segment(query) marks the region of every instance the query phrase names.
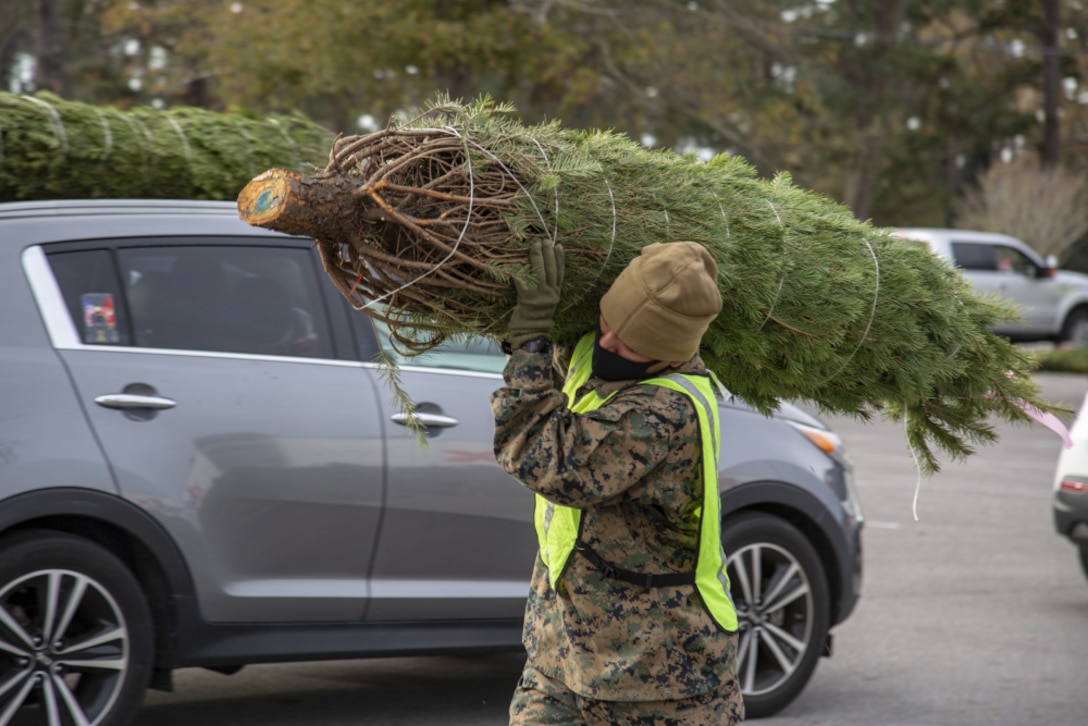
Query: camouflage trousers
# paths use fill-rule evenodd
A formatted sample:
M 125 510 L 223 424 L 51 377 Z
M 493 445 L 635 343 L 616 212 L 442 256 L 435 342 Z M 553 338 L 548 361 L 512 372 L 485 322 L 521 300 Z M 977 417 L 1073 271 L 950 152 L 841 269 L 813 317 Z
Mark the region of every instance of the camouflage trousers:
M 744 720 L 744 707 L 739 685 L 732 679 L 725 687 L 687 699 L 635 702 L 602 701 L 580 696 L 570 690 L 561 682 L 544 675 L 527 664 L 516 689 L 510 707 L 510 726 L 730 726 Z

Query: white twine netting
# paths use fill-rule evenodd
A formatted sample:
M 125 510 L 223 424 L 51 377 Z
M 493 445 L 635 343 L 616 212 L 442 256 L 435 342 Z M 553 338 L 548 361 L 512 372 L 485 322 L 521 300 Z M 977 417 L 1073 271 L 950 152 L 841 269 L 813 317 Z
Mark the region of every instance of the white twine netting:
M 426 130 L 459 138 L 465 146 L 465 162 L 468 170 L 469 192 L 468 214 L 458 237 L 451 251 L 433 267 L 394 289 L 364 304 L 353 303 L 358 310 L 365 310 L 380 304 L 397 293 L 414 285 L 435 272 L 452 259 L 468 231 L 473 213 L 475 194 L 471 157 L 468 152 L 469 145 L 482 153 L 497 164 L 525 195 L 545 233 L 553 243 L 558 243 L 558 221 L 560 206 L 558 188 L 554 192 L 554 224 L 550 225 L 528 190 L 514 172 L 495 154 L 477 142 L 467 138 L 455 127 L 446 126 Z M 827 379 L 831 380 L 842 373 L 865 343 L 871 331 L 880 297 L 880 261 L 873 246 L 868 239 L 861 238 L 872 260 L 874 273 L 873 296 L 865 329 L 850 353 Z M 617 235 L 618 212 L 613 191 L 607 179 L 603 179 L 612 206 L 612 225 L 609 244 L 597 278 L 602 274 L 613 252 Z M 921 465 L 917 453 L 908 440 L 908 448 L 914 461 L 917 478 L 912 505 L 913 519 L 918 522 L 917 506 L 921 487 Z M 771 318 L 787 279 L 784 273 L 779 280 L 774 299 L 758 329 L 762 329 Z M 732 393 L 713 375 L 712 379 L 722 399 L 731 397 Z M 551 162 L 544 148 L 536 138 L 529 137 L 538 148 L 547 168 L 551 168 Z M 786 227 L 777 208 L 770 200 L 764 200 L 785 232 Z M 719 210 L 726 221 L 727 238 L 729 234 L 728 217 L 719 199 Z M 668 209 L 662 209 L 667 231 L 670 223 Z M 908 422 L 904 419 L 904 429 Z

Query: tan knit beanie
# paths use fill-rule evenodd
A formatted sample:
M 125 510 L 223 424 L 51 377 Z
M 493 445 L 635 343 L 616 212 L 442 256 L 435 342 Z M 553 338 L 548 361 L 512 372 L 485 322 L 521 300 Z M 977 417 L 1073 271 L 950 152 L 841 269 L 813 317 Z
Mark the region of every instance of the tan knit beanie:
M 626 346 L 643 356 L 662 361 L 684 361 L 696 354 L 703 335 L 723 305 L 717 282 L 717 265 L 706 249 L 695 242 L 653 243 L 641 249 L 640 256 L 632 260 L 616 279 L 600 301 L 600 309 L 606 323 Z

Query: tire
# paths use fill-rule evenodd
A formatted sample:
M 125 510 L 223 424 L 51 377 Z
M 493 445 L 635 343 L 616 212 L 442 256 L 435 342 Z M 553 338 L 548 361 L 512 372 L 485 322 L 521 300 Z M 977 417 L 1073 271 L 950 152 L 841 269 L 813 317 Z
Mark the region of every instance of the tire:
M 0 725 L 13 722 L 65 726 L 84 723 L 94 726 L 123 726 L 131 721 L 143 699 L 149 681 L 153 655 L 153 629 L 148 606 L 137 580 L 115 555 L 90 540 L 62 533 L 34 529 L 0 538 Z
M 1063 323 L 1057 343 L 1077 347 L 1088 347 L 1088 308 L 1078 307 L 1071 311 Z
M 829 628 L 830 596 L 824 569 L 812 543 L 795 527 L 781 518 L 761 512 L 748 512 L 723 521 L 722 539 L 739 627 L 737 671 L 748 718 L 762 718 L 775 714 L 794 700 L 807 684 L 824 649 Z
M 1079 554 L 1079 558 L 1082 570 L 1084 573 L 1086 578 L 1088 578 L 1088 544 L 1082 544 L 1078 546 Z

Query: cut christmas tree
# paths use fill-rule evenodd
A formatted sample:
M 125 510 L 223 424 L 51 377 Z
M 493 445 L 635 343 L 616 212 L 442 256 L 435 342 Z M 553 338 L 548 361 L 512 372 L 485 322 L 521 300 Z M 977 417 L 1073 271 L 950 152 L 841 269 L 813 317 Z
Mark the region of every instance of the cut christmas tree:
M 255 178 L 239 195 L 240 216 L 251 224 L 315 238 L 328 276 L 354 306 L 387 323 L 400 344 L 420 353 L 449 336 L 469 334 L 503 338 L 515 300 L 512 281 L 527 276 L 527 247 L 536 239 L 551 237 L 567 251 L 564 296 L 553 337 L 568 344 L 596 325 L 599 299 L 623 267 L 649 243 L 691 239 L 706 246 L 717 260 L 724 308 L 703 339 L 701 355 L 731 391 L 766 412 L 781 399 L 803 399 L 824 411 L 869 416 L 876 412 L 905 421 L 909 440 L 926 472 L 937 469 L 936 448 L 960 457 L 996 437 L 990 416 L 1027 422 L 1024 405 L 1053 410 L 1038 398 L 1029 354 L 988 331 L 996 322 L 1016 316 L 1008 305 L 975 295 L 960 273 L 917 244 L 856 219 L 846 207 L 794 185 L 786 174 L 763 180 L 744 159 L 724 155 L 705 162 L 693 156 L 647 150 L 616 132 L 567 130 L 557 123 L 523 126 L 510 107 L 482 99 L 468 105 L 442 98 L 417 116 L 369 135 L 337 138 L 325 170 L 310 175 L 274 168 Z
M 220 113 L 186 106 L 162 110 L 147 106 L 127 110 L 68 101 L 46 92 L 30 95 L 0 92 L 0 201 L 72 198 L 236 199 L 238 192 L 254 175 L 272 165 L 299 170 L 326 163 L 333 134 L 302 116 L 286 115 L 259 117 L 237 113 Z

